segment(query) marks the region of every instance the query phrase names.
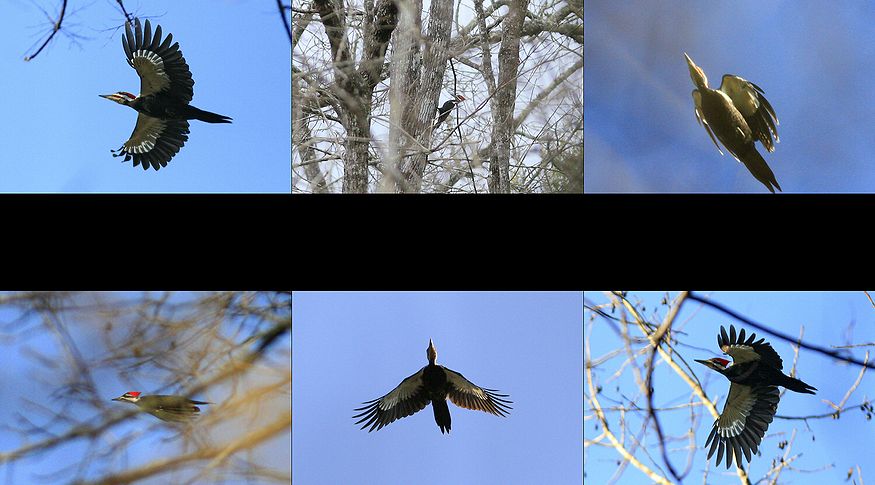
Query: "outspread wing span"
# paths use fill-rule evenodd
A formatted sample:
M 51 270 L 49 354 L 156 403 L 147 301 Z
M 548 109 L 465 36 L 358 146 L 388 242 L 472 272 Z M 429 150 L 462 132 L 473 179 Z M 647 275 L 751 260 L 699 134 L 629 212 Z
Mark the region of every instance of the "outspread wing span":
M 725 452 L 727 470 L 730 466 L 734 455 L 737 466 L 742 469 L 742 453 L 749 463 L 753 453 L 758 452 L 758 447 L 775 415 L 780 395 L 777 386 L 763 386 L 749 387 L 732 384 L 721 415 L 715 422 L 704 447 L 711 445 L 707 457 L 709 461 L 716 449 L 718 466 Z
M 146 171 L 150 166 L 156 170 L 165 166 L 181 148 L 188 139 L 189 129 L 189 123 L 185 120 L 164 120 L 139 113 L 135 127 L 130 138 L 117 150 L 113 150 L 113 157 L 125 156 L 124 161 L 133 160 L 134 166 L 141 165 Z
M 721 330 L 718 336 L 718 346 L 724 352 L 732 356 L 735 363 L 757 360 L 779 370 L 783 369 L 782 359 L 770 344 L 766 342 L 764 338 L 756 340 L 756 333 L 751 333 L 749 337 L 745 340 L 745 331 L 743 328 L 738 335 L 732 324 L 728 336 L 725 329 L 722 325 Z
M 482 388 L 469 381 L 461 374 L 445 367 L 441 366 L 446 372 L 448 385 L 448 397 L 457 406 L 468 409 L 484 411 L 499 416 L 506 416 L 511 407 L 507 405 L 513 402 L 502 398 L 509 397 L 508 395 L 498 394 L 496 390 Z
M 383 397 L 363 403 L 365 407 L 354 409 L 363 412 L 352 417 L 361 419 L 354 424 L 366 423 L 360 429 L 364 429 L 370 426 L 369 432 L 379 429 L 401 418 L 409 416 L 423 409 L 431 402 L 428 394 L 423 385 L 422 375 L 425 367 L 416 373 L 403 380 L 398 386 Z
M 144 32 L 138 19 L 135 19 L 134 32 L 132 32 L 130 22 L 125 23 L 126 32 L 122 39 L 128 62 L 137 72 L 141 80 L 140 97 L 162 92 L 172 96 L 185 103 L 189 103 L 192 99 L 194 82 L 189 68 L 179 48 L 178 42 L 171 45 L 173 35 L 169 33 L 162 43 L 161 38 L 162 32 L 159 24 L 152 36 L 150 21 L 146 19 Z

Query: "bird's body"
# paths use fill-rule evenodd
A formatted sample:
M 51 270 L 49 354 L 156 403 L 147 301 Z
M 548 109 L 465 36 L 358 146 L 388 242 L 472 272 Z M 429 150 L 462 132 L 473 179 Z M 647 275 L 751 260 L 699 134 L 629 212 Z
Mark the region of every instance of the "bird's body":
M 770 152 L 774 151 L 774 143 L 779 141 L 777 130 L 778 120 L 772 107 L 765 97 L 760 87 L 738 76 L 724 75 L 720 88 L 715 90 L 708 87 L 707 78 L 702 70 L 685 54 L 691 77 L 696 87 L 692 93 L 697 121 L 703 125 L 720 153 L 722 154 L 717 139 L 739 161 L 745 165 L 754 177 L 774 193 L 775 189 L 782 190 L 769 166 L 756 149 L 755 142 L 759 141 Z
M 182 396 L 170 395 L 141 395 L 141 392 L 132 391 L 126 393 L 119 397 L 112 399 L 113 401 L 128 402 L 135 404 L 143 411 L 148 413 L 165 421 L 169 421 L 186 422 L 199 415 L 200 410 L 196 405 L 212 404 L 208 402 L 191 400 Z
M 364 407 L 355 410 L 364 411 L 353 418 L 362 418 L 354 424 L 365 423 L 361 429 L 370 427 L 369 431 L 378 430 L 396 420 L 413 414 L 432 404 L 435 420 L 442 433 L 448 433 L 451 428 L 451 419 L 446 399 L 448 398 L 456 405 L 467 409 L 480 410 L 499 416 L 505 416 L 511 408 L 507 405 L 513 402 L 504 399 L 507 395 L 497 394 L 495 390 L 478 387 L 458 373 L 436 363 L 436 351 L 431 340 L 427 352 L 429 364 L 404 380 L 392 391 L 381 398 L 366 402 Z
M 738 335 L 732 325 L 728 334 L 723 326 L 717 340 L 722 351 L 733 358 L 733 362 L 720 358 L 696 361 L 724 375 L 731 382 L 729 392 L 721 414 L 714 424 L 705 445 L 710 446 L 708 460 L 717 450 L 717 463 L 719 464 L 725 451 L 727 470 L 734 454 L 738 468 L 742 467 L 742 453 L 749 463 L 752 453 L 756 453 L 768 427 L 775 416 L 780 395 L 777 385 L 799 393 L 814 394 L 815 388 L 798 379 L 783 374 L 781 358 L 770 345 L 762 339 L 755 341 L 756 335 L 752 334 L 746 339 L 743 328 Z
M 137 72 L 141 80 L 141 89 L 138 97 L 126 91 L 100 96 L 134 109 L 139 113 L 135 128 L 130 138 L 113 155 L 124 156 L 126 161 L 133 160 L 134 166 L 141 165 L 145 169 L 151 167 L 157 170 L 166 165 L 188 140 L 189 128 L 188 120 L 194 119 L 212 123 L 231 123 L 231 118 L 199 109 L 190 105 L 193 95 L 193 78 L 177 42 L 171 45 L 172 33 L 162 41 L 161 27 L 157 26 L 152 36 L 150 21 L 145 21 L 145 33 L 136 18 L 133 32 L 129 22 L 125 24 L 126 31 L 122 39 L 128 62 Z
M 442 123 L 446 120 L 453 108 L 462 101 L 467 99 L 460 95 L 456 95 L 456 99 L 448 100 L 440 107 L 436 109 L 438 118 L 436 122 L 433 127 L 434 130 Z
M 129 103 L 122 103 L 131 107 L 140 113 L 147 115 L 153 118 L 168 120 L 198 120 L 213 123 L 229 123 L 227 117 L 199 109 L 191 105 L 179 102 L 171 97 L 157 94 L 143 97 L 128 98 Z

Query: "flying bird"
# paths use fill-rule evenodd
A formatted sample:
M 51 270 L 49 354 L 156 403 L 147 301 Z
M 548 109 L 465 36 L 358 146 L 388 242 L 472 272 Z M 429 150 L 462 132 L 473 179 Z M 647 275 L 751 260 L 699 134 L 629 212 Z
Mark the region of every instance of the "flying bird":
M 448 397 L 455 405 L 468 409 L 479 410 L 503 417 L 509 413 L 511 401 L 503 399 L 510 396 L 497 393 L 494 389 L 481 388 L 469 381 L 461 374 L 443 366 L 435 364 L 437 354 L 431 338 L 426 352 L 429 364 L 404 380 L 394 389 L 383 397 L 363 403 L 364 407 L 354 410 L 363 412 L 352 418 L 362 418 L 354 424 L 364 423 L 361 430 L 370 426 L 369 432 L 379 429 L 401 418 L 409 416 L 423 409 L 431 402 L 435 420 L 442 433 L 449 433 L 451 426 L 451 418 L 446 400 Z
M 774 143 L 779 141 L 777 130 L 778 120 L 774 110 L 764 95 L 764 91 L 757 85 L 738 76 L 724 74 L 720 88 L 716 90 L 709 88 L 707 78 L 702 69 L 685 53 L 690 75 L 696 88 L 692 93 L 697 121 L 705 128 L 721 155 L 722 151 L 717 143 L 717 138 L 737 160 L 745 165 L 752 175 L 774 194 L 776 188 L 782 190 L 773 172 L 756 148 L 755 142 L 759 141 L 769 153 L 774 151 Z
M 755 453 L 776 413 L 779 397 L 778 385 L 795 392 L 813 394 L 817 389 L 798 379 L 782 374 L 782 360 L 770 344 L 752 334 L 747 339 L 743 328 L 738 334 L 731 324 L 729 335 L 722 325 L 717 338 L 719 349 L 733 358 L 733 362 L 720 358 L 696 361 L 724 375 L 731 382 L 728 395 L 722 412 L 714 424 L 705 445 L 710 447 L 707 457 L 709 461 L 716 449 L 718 465 L 726 452 L 726 468 L 730 467 L 733 454 L 738 468 L 742 468 L 742 453 L 749 463 L 753 452 Z
M 145 33 L 142 28 L 139 19 L 135 19 L 133 32 L 130 22 L 126 22 L 122 41 L 128 64 L 135 69 L 141 81 L 140 95 L 136 96 L 126 91 L 120 91 L 113 94 L 99 96 L 132 108 L 138 112 L 137 122 L 129 139 L 117 150 L 113 150 L 113 156 L 125 156 L 124 161 L 133 160 L 133 166 L 141 165 L 146 171 L 150 166 L 156 170 L 166 166 L 188 139 L 189 129 L 188 120 L 198 120 L 210 123 L 231 123 L 232 118 L 199 109 L 189 104 L 193 97 L 193 81 L 191 73 L 177 42 L 172 44 L 172 34 L 168 34 L 162 43 L 162 27 L 157 25 L 153 36 L 149 20 L 145 20 Z

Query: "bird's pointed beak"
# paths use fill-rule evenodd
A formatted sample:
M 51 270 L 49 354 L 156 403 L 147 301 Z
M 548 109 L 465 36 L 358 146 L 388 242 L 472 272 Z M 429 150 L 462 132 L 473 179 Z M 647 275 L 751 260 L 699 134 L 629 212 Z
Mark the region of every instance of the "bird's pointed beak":
M 684 52 L 684 56 L 689 68 L 691 72 L 698 70 L 698 67 L 689 56 L 685 53 Z
M 698 67 L 686 53 L 684 53 L 685 58 L 687 63 L 691 78 L 693 81 L 697 88 L 707 88 L 707 78 L 701 68 Z
M 100 97 L 104 98 L 108 98 L 111 96 L 109 95 L 97 95 Z
M 427 355 L 428 359 L 432 364 L 435 362 L 436 358 L 436 350 L 434 346 L 431 337 L 429 341 L 429 346 L 427 349 Z
M 693 359 L 697 362 L 702 364 L 707 365 L 707 361 L 708 362 L 710 361 L 704 360 Z

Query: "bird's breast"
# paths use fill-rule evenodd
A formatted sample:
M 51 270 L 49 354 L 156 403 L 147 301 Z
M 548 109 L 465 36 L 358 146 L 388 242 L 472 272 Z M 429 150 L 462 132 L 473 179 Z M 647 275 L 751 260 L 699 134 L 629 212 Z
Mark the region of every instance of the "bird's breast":
M 738 148 L 753 143 L 752 132 L 744 118 L 726 94 L 720 91 L 707 89 L 702 94 L 702 111 L 705 119 L 720 141 L 730 149 Z

